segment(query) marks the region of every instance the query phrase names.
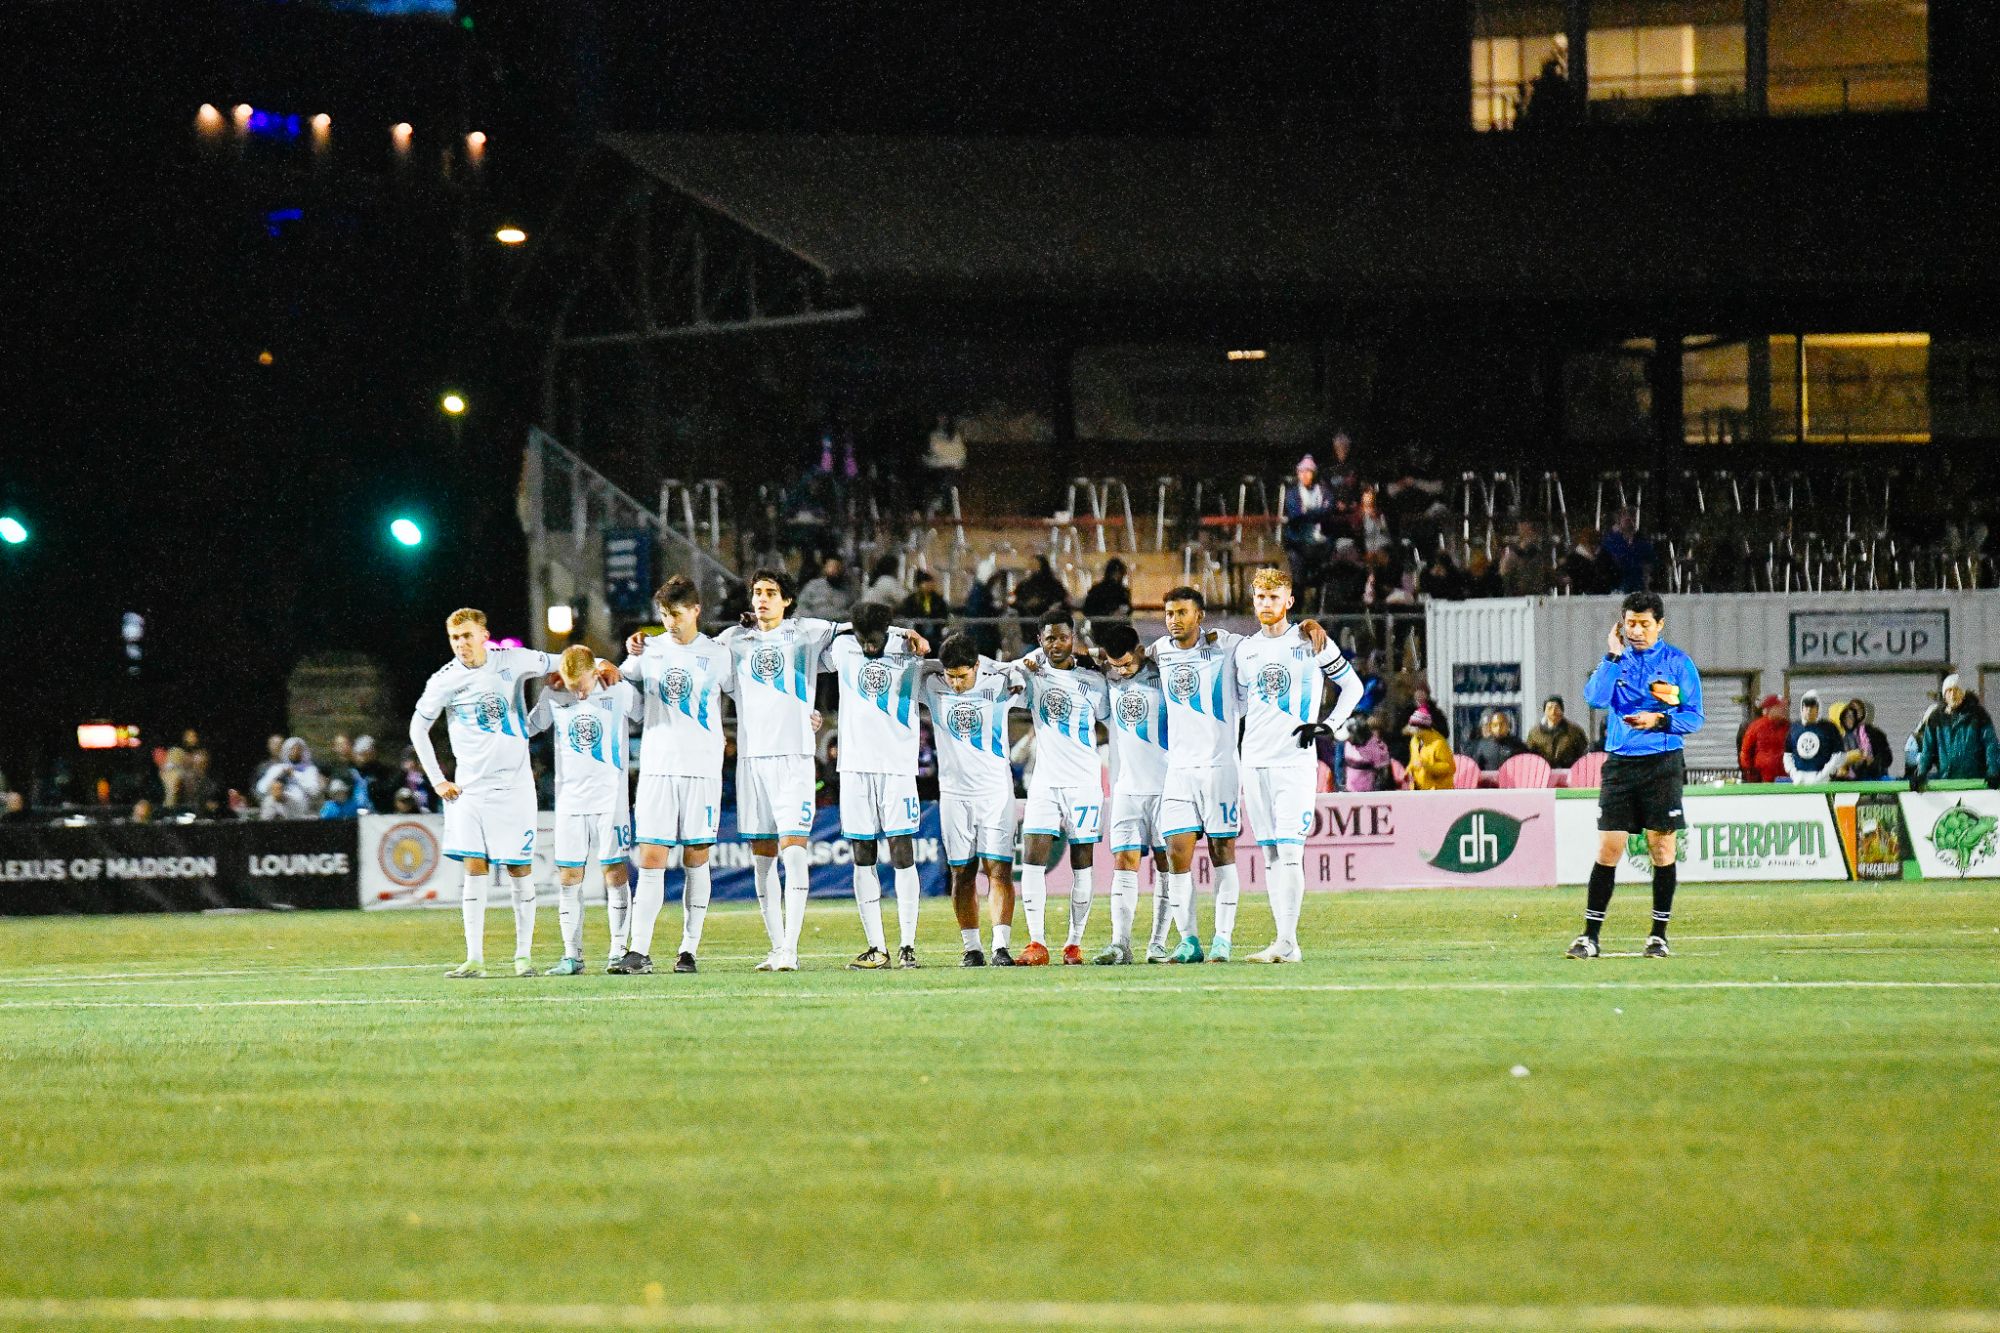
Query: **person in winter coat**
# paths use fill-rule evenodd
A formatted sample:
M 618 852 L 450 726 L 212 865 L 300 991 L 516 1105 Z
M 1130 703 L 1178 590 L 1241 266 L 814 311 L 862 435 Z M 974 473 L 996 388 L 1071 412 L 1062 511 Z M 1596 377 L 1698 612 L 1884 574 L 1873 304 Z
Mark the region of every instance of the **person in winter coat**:
M 1854 699 L 1836 708 L 1835 720 L 1842 732 L 1847 761 L 1841 777 L 1849 781 L 1876 781 L 1888 777 L 1894 756 L 1889 747 L 1886 735 L 1870 723 L 1868 705 L 1862 699 Z
M 1739 766 L 1745 783 L 1774 783 L 1786 778 L 1785 759 L 1790 731 L 1788 702 L 1777 694 L 1767 694 L 1760 703 L 1760 716 L 1749 723 L 1742 737 L 1739 752 Z
M 1419 706 L 1404 729 L 1410 740 L 1408 772 L 1414 790 L 1449 790 L 1455 787 L 1456 764 L 1450 745 L 1434 727 L 1432 715 L 1428 708 Z
M 1943 707 L 1932 714 L 1919 730 L 1918 758 L 1911 785 L 1916 788 L 1933 778 L 1986 781 L 1991 786 L 2000 786 L 2000 737 L 1996 737 L 1993 721 L 1975 694 L 1964 689 L 1956 672 L 1945 677 L 1942 683 Z

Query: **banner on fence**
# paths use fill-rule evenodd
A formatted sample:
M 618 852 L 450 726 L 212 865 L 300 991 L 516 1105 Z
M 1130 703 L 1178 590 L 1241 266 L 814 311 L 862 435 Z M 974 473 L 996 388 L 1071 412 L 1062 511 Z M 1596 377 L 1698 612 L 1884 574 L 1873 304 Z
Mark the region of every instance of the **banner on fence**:
M 2000 875 L 2000 792 L 1984 790 L 1903 792 L 1900 797 L 1904 826 L 1922 878 L 1957 879 Z
M 1748 795 L 1708 794 L 1689 788 L 1684 795 L 1687 826 L 1678 836 L 1679 882 L 1733 882 L 1849 879 L 1849 866 L 1827 796 L 1816 792 Z M 1596 800 L 1569 799 L 1557 801 L 1556 835 L 1559 883 L 1584 884 L 1595 861 L 1598 840 Z M 1650 858 L 1643 835 L 1632 835 L 1620 865 L 1620 877 L 1650 876 Z
M 281 821 L 0 827 L 0 915 L 195 911 L 234 908 L 353 908 L 356 904 L 355 825 L 337 821 Z

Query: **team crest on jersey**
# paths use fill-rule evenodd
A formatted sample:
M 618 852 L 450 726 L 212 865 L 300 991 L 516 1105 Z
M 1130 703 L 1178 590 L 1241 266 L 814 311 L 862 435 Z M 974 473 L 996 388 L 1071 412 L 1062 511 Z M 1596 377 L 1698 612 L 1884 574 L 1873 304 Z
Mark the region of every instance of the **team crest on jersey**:
M 455 711 L 462 721 L 488 731 L 497 730 L 505 720 L 507 713 L 507 702 L 503 696 L 490 693 L 469 699 L 457 705 Z
M 1069 692 L 1062 689 L 1051 689 L 1042 698 L 1040 708 L 1042 718 L 1045 722 L 1058 724 L 1068 720 L 1072 713 L 1073 703 Z
M 1273 663 L 1262 667 L 1258 678 L 1261 697 L 1268 701 L 1273 701 L 1289 694 L 1292 684 L 1291 673 L 1283 666 Z
M 751 654 L 749 664 L 752 678 L 761 683 L 769 684 L 775 682 L 784 674 L 785 656 L 782 650 L 776 647 L 765 646 L 755 649 Z
M 1121 694 L 1117 703 L 1117 710 L 1120 721 L 1129 729 L 1138 727 L 1146 718 L 1148 710 L 1147 701 L 1143 694 L 1135 690 Z
M 862 694 L 871 699 L 878 699 L 887 695 L 891 685 L 891 672 L 885 664 L 871 661 L 863 664 L 857 674 L 857 682 Z
M 693 681 L 692 674 L 684 668 L 675 667 L 669 669 L 662 674 L 657 687 L 661 700 L 670 705 L 677 705 L 689 698 L 693 691 Z
M 600 745 L 602 738 L 602 724 L 594 714 L 585 712 L 578 715 L 572 723 L 569 733 L 571 748 L 578 753 L 589 753 Z
M 1167 695 L 1177 701 L 1185 703 L 1195 697 L 1199 688 L 1199 674 L 1194 667 L 1183 665 L 1177 665 L 1168 672 L 1165 683 Z
M 953 705 L 947 710 L 946 725 L 949 733 L 962 740 L 970 741 L 980 733 L 983 721 L 982 711 L 976 704 L 962 702 Z

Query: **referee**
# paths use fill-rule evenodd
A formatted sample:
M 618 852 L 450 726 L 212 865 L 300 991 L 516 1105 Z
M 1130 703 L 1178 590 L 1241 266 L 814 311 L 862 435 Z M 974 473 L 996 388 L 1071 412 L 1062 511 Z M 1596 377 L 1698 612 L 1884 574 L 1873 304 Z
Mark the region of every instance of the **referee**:
M 1653 869 L 1652 929 L 1642 954 L 1652 959 L 1670 956 L 1667 935 L 1677 878 L 1675 833 L 1687 825 L 1683 810 L 1684 740 L 1705 722 L 1700 676 L 1690 656 L 1662 640 L 1664 607 L 1658 594 L 1638 591 L 1623 599 L 1620 619 L 1608 635 L 1608 652 L 1585 683 L 1584 696 L 1590 707 L 1607 709 L 1606 759 L 1600 783 L 1599 840 L 1596 861 L 1589 880 L 1584 929 L 1567 950 L 1568 959 L 1599 957 L 1599 934 L 1613 893 L 1616 868 L 1633 831 L 1644 830 Z

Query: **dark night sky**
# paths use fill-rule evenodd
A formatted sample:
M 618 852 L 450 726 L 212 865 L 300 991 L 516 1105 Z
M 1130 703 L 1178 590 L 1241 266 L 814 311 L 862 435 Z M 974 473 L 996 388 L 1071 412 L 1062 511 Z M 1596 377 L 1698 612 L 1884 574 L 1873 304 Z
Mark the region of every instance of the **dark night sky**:
M 1186 15 L 1166 6 L 753 4 L 470 3 L 474 32 L 440 21 L 355 18 L 297 2 L 30 0 L 0 20 L 5 76 L 6 342 L 0 508 L 20 510 L 37 533 L 29 548 L 0 553 L 0 644 L 16 679 L 45 682 L 35 705 L 0 720 L 0 767 L 14 776 L 89 716 L 141 719 L 155 738 L 189 723 L 205 728 L 228 773 L 283 722 L 283 674 L 319 646 L 371 648 L 415 683 L 444 655 L 437 618 L 466 601 L 518 621 L 524 574 L 511 497 L 535 349 L 493 320 L 515 257 L 488 239 L 503 216 L 534 228 L 589 134 L 606 128 L 775 129 L 936 133 L 1188 133 L 1352 116 L 1372 58 L 1337 4 Z M 331 169 L 312 174 L 298 149 L 217 164 L 196 152 L 195 107 L 239 102 L 335 118 Z M 386 125 L 407 118 L 435 151 L 461 105 L 494 143 L 477 189 L 440 189 L 424 169 L 389 175 Z M 123 677 L 117 628 L 126 609 L 149 616 L 146 676 L 137 689 Z M 399 507 L 423 513 L 434 538 L 416 558 L 389 549 L 381 529 Z M 459 453 L 435 402 L 448 384 L 474 400 Z M 269 211 L 301 210 L 269 235 Z M 461 282 L 457 228 L 470 238 Z

